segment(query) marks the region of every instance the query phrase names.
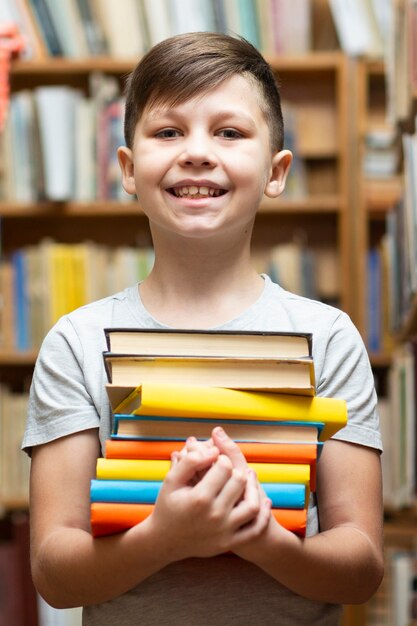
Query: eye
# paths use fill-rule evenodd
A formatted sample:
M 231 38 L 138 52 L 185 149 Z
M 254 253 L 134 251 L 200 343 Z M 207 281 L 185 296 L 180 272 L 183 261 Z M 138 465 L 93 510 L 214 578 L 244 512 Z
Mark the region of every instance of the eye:
M 165 128 L 155 133 L 155 137 L 157 138 L 166 139 L 172 139 L 176 138 L 180 136 L 180 132 L 176 129 L 172 128 Z
M 225 128 L 227 129 L 223 129 L 217 134 L 222 137 L 226 139 L 239 139 L 243 138 L 243 134 L 235 129 L 231 128 Z

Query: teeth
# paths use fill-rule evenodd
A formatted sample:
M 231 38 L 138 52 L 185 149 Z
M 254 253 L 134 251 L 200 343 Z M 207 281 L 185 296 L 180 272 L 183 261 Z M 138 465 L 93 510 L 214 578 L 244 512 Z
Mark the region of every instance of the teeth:
M 221 194 L 221 190 L 213 188 L 206 186 L 199 186 L 193 185 L 188 187 L 174 187 L 173 190 L 175 196 L 180 197 L 186 196 L 195 198 L 196 197 L 205 197 L 209 196 L 213 197 L 217 197 Z

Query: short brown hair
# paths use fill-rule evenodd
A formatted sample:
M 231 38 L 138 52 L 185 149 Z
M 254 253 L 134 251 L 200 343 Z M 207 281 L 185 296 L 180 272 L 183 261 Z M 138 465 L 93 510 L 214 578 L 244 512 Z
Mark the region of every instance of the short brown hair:
M 154 46 L 141 60 L 128 78 L 125 91 L 126 100 L 124 128 L 125 140 L 128 147 L 132 146 L 136 125 L 146 107 L 159 103 L 173 105 L 184 102 L 198 94 L 214 88 L 233 75 L 240 74 L 253 81 L 258 87 L 260 95 L 260 105 L 270 129 L 271 147 L 273 151 L 282 149 L 283 141 L 283 122 L 279 89 L 276 78 L 270 66 L 256 48 L 244 39 L 218 33 L 204 32 L 196 32 L 178 35 L 167 39 Z

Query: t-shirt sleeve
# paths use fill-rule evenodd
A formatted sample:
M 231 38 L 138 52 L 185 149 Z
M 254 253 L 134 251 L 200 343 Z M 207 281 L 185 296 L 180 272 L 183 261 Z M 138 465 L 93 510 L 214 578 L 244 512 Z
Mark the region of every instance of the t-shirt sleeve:
M 21 448 L 29 454 L 33 446 L 43 444 L 63 436 L 91 428 L 99 427 L 99 416 L 85 383 L 83 369 L 84 356 L 82 347 L 78 337 L 68 317 L 64 317 L 50 330 L 43 343 L 35 367 L 30 391 L 27 424 Z
M 329 333 L 323 364 L 317 383 L 317 395 L 322 396 L 343 398 L 347 401 L 348 417 L 348 425 L 333 436 L 334 439 L 355 443 L 375 448 L 382 451 L 382 446 L 377 409 L 377 399 L 372 371 L 367 352 L 359 332 L 345 313 L 340 313 L 333 324 Z

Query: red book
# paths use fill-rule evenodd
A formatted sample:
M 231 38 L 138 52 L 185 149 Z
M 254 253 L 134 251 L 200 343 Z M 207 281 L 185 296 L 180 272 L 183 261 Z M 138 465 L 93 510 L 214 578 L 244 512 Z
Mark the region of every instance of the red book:
M 238 445 L 248 462 L 309 463 L 311 467 L 310 484 L 311 491 L 315 491 L 316 481 L 317 444 L 267 443 L 247 443 L 239 442 Z M 172 452 L 182 449 L 185 443 L 181 441 L 153 441 L 110 439 L 106 441 L 105 457 L 112 459 L 170 459 Z
M 100 537 L 120 533 L 143 521 L 153 511 L 154 505 L 148 504 L 91 503 L 91 523 L 92 533 L 94 537 Z M 306 509 L 297 510 L 293 509 L 272 509 L 272 513 L 277 521 L 283 526 L 301 537 L 305 536 L 307 517 L 307 513 Z

